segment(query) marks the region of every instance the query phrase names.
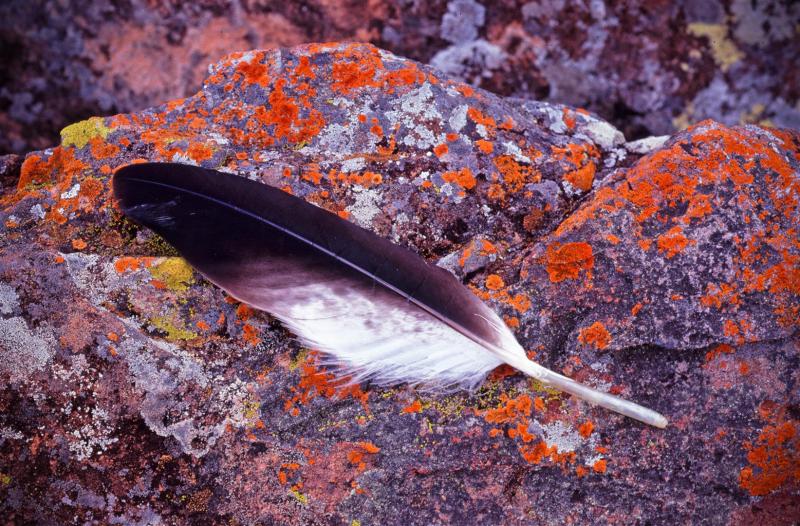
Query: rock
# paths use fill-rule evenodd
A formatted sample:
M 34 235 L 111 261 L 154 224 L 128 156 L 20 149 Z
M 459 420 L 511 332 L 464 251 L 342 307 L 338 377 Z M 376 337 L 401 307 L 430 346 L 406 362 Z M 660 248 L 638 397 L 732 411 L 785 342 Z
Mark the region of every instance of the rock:
M 6 155 L 0 155 L 0 189 L 8 187 L 16 186 L 23 158 L 21 156 L 13 154 Z
M 0 152 L 20 153 L 57 144 L 57 132 L 67 124 L 94 115 L 137 110 L 190 94 L 200 88 L 206 65 L 235 50 L 333 40 L 369 41 L 402 56 L 418 60 L 497 94 L 583 107 L 615 125 L 629 139 L 668 134 L 710 117 L 731 126 L 743 122 L 794 128 L 800 127 L 797 27 L 800 13 L 797 3 L 772 1 L 638 2 L 480 2 L 473 0 L 414 2 L 396 0 L 283 2 L 210 0 L 161 4 L 156 8 L 143 0 L 114 3 L 57 3 L 42 1 L 6 2 L 0 7 L 0 45 L 5 61 L 0 76 Z
M 800 137 L 797 132 L 703 121 L 641 157 L 611 125 L 582 109 L 503 98 L 444 77 L 433 69 L 367 45 L 317 44 L 288 49 L 235 53 L 213 65 L 200 93 L 143 111 L 83 121 L 64 129 L 60 146 L 26 155 L 16 185 L 0 193 L 0 433 L 0 509 L 11 523 L 197 523 L 366 524 L 675 522 L 722 524 L 778 517 L 794 522 L 798 517 L 798 368 Z M 282 188 L 407 247 L 453 272 L 503 315 L 524 346 L 545 365 L 663 412 L 673 424 L 665 430 L 652 429 L 544 388 L 506 368 L 497 369 L 477 392 L 434 395 L 403 387 L 342 386 L 273 319 L 234 301 L 196 274 L 164 242 L 121 217 L 110 196 L 109 179 L 115 167 L 142 160 L 175 160 L 228 171 Z

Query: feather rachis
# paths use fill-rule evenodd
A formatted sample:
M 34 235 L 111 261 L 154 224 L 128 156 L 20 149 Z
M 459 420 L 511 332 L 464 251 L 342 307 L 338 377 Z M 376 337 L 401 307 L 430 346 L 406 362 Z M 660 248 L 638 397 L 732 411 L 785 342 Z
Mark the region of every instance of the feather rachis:
M 278 317 L 304 344 L 325 352 L 329 362 L 349 372 L 354 380 L 368 380 L 384 385 L 403 382 L 432 387 L 474 387 L 492 369 L 504 362 L 552 386 L 660 428 L 667 420 L 653 411 L 582 385 L 530 361 L 512 333 L 497 314 L 446 271 L 430 265 L 415 254 L 330 213 L 272 187 L 229 174 L 169 163 L 150 163 L 125 167 L 114 175 L 114 190 L 124 214 L 162 235 L 204 276 L 234 297 Z

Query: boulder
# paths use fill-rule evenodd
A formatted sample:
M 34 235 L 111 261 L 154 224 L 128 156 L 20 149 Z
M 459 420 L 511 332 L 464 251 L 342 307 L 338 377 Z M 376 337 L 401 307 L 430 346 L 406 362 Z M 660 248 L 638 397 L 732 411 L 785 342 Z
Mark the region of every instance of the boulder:
M 458 0 L 415 2 L 404 0 L 306 0 L 301 3 L 258 0 L 153 3 L 145 0 L 121 2 L 52 2 L 45 0 L 5 1 L 0 6 L 0 128 L 0 152 L 21 153 L 57 144 L 57 131 L 69 123 L 94 115 L 134 111 L 187 95 L 199 89 L 207 66 L 231 51 L 337 40 L 367 41 L 402 56 L 433 65 L 450 76 L 501 95 L 528 98 L 583 107 L 613 123 L 631 139 L 672 133 L 709 117 L 729 125 L 747 122 L 800 129 L 798 24 L 800 4 L 787 1 L 707 0 L 702 2 L 637 0 L 628 2 L 580 1 L 529 2 Z
M 63 129 L 59 147 L 28 154 L 0 195 L 0 476 L 0 508 L 11 523 L 338 524 L 727 523 L 798 521 L 800 477 L 798 391 L 800 288 L 800 134 L 794 131 L 703 122 L 676 135 L 630 145 L 616 128 L 583 109 L 496 96 L 369 45 L 332 43 L 232 54 L 213 65 L 199 93 L 139 112 L 87 119 Z M 346 385 L 319 365 L 316 351 L 300 347 L 273 318 L 237 302 L 201 278 L 160 239 L 121 217 L 110 194 L 109 177 L 118 166 L 141 161 L 178 161 L 235 173 L 285 190 L 400 244 L 454 273 L 500 313 L 532 356 L 545 365 L 593 386 L 619 394 L 664 413 L 672 423 L 666 430 L 653 429 L 553 391 L 507 368 L 498 368 L 475 393 L 431 394 L 403 386 Z

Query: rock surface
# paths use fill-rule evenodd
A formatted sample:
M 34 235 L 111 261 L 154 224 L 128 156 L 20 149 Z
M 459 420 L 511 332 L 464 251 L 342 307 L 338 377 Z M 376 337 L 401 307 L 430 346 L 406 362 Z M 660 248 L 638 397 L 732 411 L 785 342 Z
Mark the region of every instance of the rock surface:
M 495 96 L 368 45 L 329 44 L 232 54 L 214 66 L 198 94 L 137 113 L 81 121 L 64 129 L 59 147 L 26 155 L 15 186 L 5 185 L 0 198 L 0 413 L 0 508 L 9 523 L 230 524 L 441 524 L 620 523 L 790 524 L 800 519 L 799 319 L 800 315 L 800 133 L 752 126 L 728 127 L 708 120 L 668 139 L 629 144 L 613 126 L 581 109 Z M 546 389 L 506 368 L 497 369 L 477 392 L 435 397 L 406 387 L 342 387 L 270 317 L 239 304 L 198 276 L 160 240 L 122 218 L 110 198 L 108 181 L 114 168 L 138 160 L 174 160 L 229 171 L 282 188 L 413 250 L 453 272 L 503 315 L 526 349 L 545 365 L 663 412 L 673 424 L 665 430 L 652 429 Z M 13 158 L 3 158 L 4 174 L 17 174 Z
M 800 129 L 800 79 L 796 65 L 800 60 L 800 4 L 786 0 L 629 1 L 619 2 L 564 0 L 545 2 L 460 0 L 416 2 L 401 0 L 308 0 L 301 3 L 258 0 L 151 3 L 143 0 L 113 2 L 6 0 L 0 7 L 0 112 L 0 153 L 41 149 L 57 143 L 57 131 L 69 123 L 93 115 L 132 111 L 190 94 L 200 87 L 206 65 L 235 50 L 333 40 L 369 41 L 395 53 L 433 65 L 448 74 L 499 94 L 573 105 L 589 109 L 619 127 L 629 139 L 668 134 L 709 117 L 729 125 L 750 122 Z

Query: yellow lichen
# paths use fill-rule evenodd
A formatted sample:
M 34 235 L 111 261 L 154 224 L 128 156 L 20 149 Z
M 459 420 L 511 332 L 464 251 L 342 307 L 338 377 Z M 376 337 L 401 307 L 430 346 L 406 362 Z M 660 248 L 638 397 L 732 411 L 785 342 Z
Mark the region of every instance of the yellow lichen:
M 728 35 L 728 27 L 723 24 L 698 23 L 690 23 L 687 28 L 690 34 L 700 37 L 707 37 L 711 47 L 711 52 L 715 60 L 723 72 L 727 70 L 731 65 L 743 58 L 743 54 L 730 39 Z
M 260 415 L 260 410 L 261 404 L 259 400 L 247 399 L 242 404 L 242 416 L 245 420 L 249 421 L 253 421 L 257 420 Z
M 61 130 L 61 143 L 64 147 L 73 145 L 78 148 L 82 148 L 86 146 L 92 138 L 99 137 L 105 139 L 112 130 L 105 126 L 103 118 L 97 117 L 92 117 L 92 118 L 72 124 Z
M 309 349 L 301 349 L 293 360 L 290 361 L 289 366 L 289 371 L 294 371 L 303 364 L 305 363 L 308 357 Z
M 297 490 L 292 488 L 289 492 L 297 501 L 304 505 L 308 503 L 308 497 Z
M 190 285 L 194 282 L 193 270 L 183 258 L 177 257 L 169 257 L 164 260 L 150 269 L 151 275 L 156 279 L 162 282 L 168 288 L 175 291 L 180 292 L 186 291 Z
M 189 340 L 199 337 L 196 333 L 179 326 L 172 320 L 165 316 L 159 316 L 149 320 L 152 325 L 159 330 L 167 333 L 166 339 L 171 341 L 178 340 Z

